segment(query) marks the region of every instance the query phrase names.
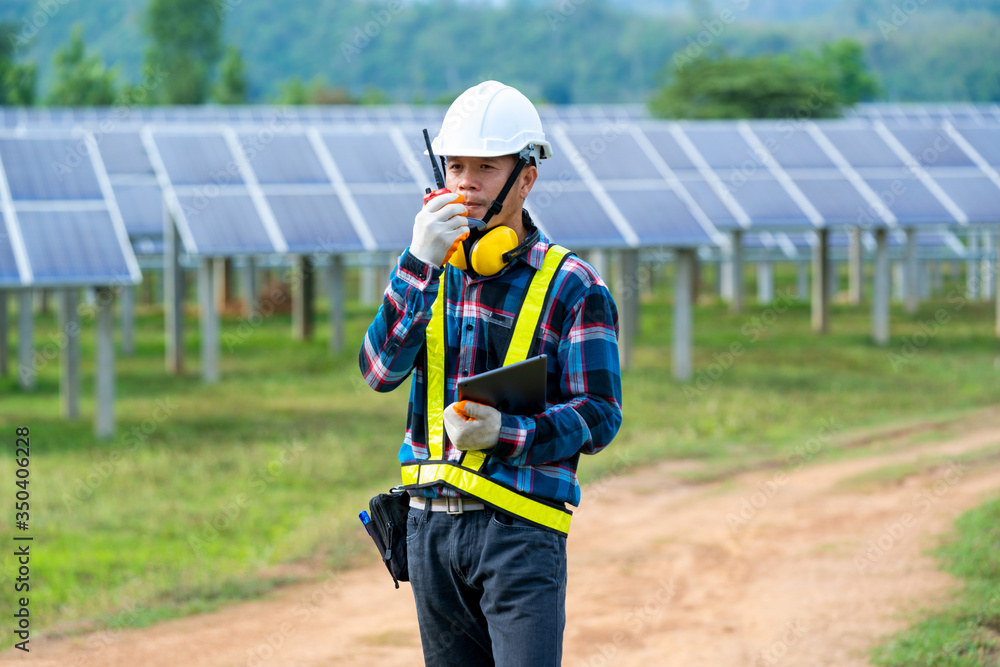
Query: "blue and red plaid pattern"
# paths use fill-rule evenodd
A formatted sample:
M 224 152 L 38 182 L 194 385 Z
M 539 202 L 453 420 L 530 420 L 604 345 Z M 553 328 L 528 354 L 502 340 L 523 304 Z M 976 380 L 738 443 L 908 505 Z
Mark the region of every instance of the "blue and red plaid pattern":
M 580 453 L 593 454 L 605 448 L 615 436 L 622 422 L 622 391 L 617 341 L 619 316 L 607 287 L 592 266 L 574 256 L 568 257 L 555 277 L 529 357 L 547 354 L 547 410 L 532 417 L 503 414 L 499 443 L 490 451 L 483 471 L 493 479 L 536 497 L 579 506 L 581 493 L 576 474 Z M 385 292 L 382 306 L 368 329 L 359 356 L 360 369 L 369 386 L 382 393 L 395 389 L 412 373 L 406 433 L 398 454 L 401 464 L 429 458 L 426 440 L 425 330 L 443 278 L 448 281 L 446 319 L 446 406 L 457 399 L 457 379 L 501 367 L 512 334 L 514 322 L 532 274 L 540 267 L 550 243 L 543 235 L 530 251 L 493 277 L 474 278 L 453 267 L 435 268 L 403 251 Z M 445 459 L 458 460 L 462 453 L 445 437 Z M 454 495 L 453 489 L 423 489 L 427 496 Z

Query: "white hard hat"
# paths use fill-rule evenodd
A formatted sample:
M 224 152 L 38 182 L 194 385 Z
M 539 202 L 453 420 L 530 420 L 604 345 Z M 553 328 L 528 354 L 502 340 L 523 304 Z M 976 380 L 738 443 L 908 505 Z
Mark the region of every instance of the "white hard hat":
M 486 81 L 465 91 L 450 106 L 443 121 L 441 131 L 432 143 L 433 151 L 440 156 L 492 157 L 524 153 L 526 157 L 547 158 L 552 155 L 552 149 L 544 134 L 538 113 L 528 98 L 516 89 L 496 81 Z

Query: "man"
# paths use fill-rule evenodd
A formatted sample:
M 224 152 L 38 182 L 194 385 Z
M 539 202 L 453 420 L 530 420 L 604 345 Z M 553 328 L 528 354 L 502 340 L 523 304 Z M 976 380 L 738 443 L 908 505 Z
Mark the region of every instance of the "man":
M 551 155 L 537 112 L 527 98 L 514 89 L 491 80 L 465 91 L 450 107 L 432 148 L 443 158 L 447 191 L 430 197 L 415 218 L 411 246 L 400 256 L 377 316 L 368 329 L 359 357 L 361 370 L 370 387 L 390 392 L 412 373 L 408 421 L 399 456 L 411 504 L 407 525 L 407 555 L 426 665 L 560 665 L 565 621 L 567 505 L 581 502 L 576 470 L 581 453 L 593 454 L 608 446 L 622 422 L 617 310 L 609 292 L 594 268 L 545 239 L 522 206 L 538 177 L 537 161 Z M 457 401 L 457 381 L 541 353 L 547 356 L 547 409 L 536 415 L 505 414 L 487 405 Z M 486 230 L 469 230 L 469 217 L 487 220 Z

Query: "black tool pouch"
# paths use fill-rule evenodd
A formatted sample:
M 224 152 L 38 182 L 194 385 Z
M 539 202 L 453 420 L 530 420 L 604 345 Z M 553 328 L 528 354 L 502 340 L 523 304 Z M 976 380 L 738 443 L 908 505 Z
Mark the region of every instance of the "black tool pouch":
M 407 565 L 406 542 L 406 529 L 409 504 L 409 494 L 398 486 L 387 493 L 381 493 L 372 498 L 369 503 L 371 523 L 374 529 L 369 532 L 398 590 L 400 581 L 409 581 Z

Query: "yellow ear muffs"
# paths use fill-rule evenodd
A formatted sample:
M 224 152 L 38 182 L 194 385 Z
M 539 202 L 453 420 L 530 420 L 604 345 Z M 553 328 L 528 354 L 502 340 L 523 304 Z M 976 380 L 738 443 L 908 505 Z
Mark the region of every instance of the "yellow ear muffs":
M 512 228 L 502 225 L 491 230 L 475 243 L 471 252 L 471 262 L 474 270 L 481 276 L 491 276 L 501 271 L 508 264 L 503 258 L 504 254 L 518 247 L 518 237 Z

